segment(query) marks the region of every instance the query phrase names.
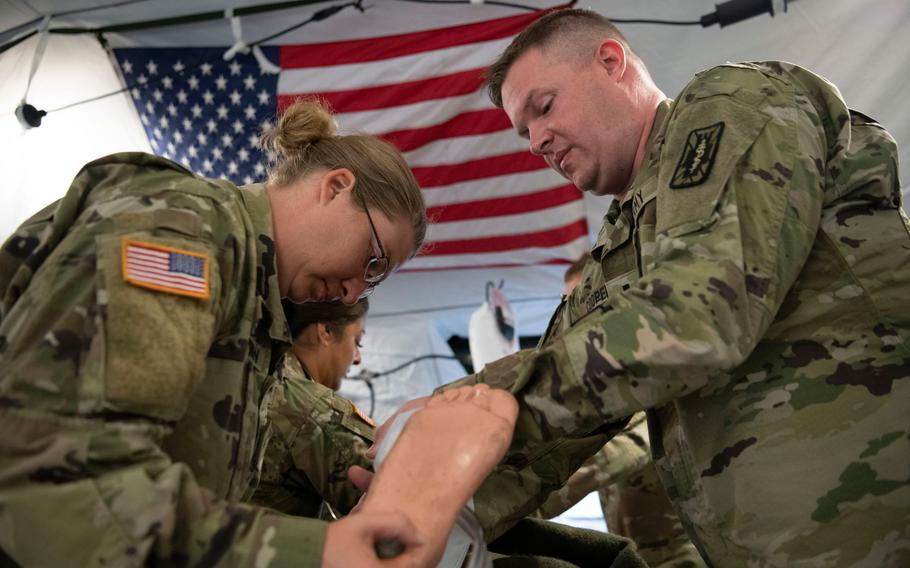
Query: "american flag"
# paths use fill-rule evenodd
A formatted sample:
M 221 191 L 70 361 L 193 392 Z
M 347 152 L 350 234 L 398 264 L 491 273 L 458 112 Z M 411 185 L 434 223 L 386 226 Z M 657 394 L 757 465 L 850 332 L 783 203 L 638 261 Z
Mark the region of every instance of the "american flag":
M 152 244 L 126 240 L 123 244 L 123 276 L 125 280 L 139 286 L 203 299 L 208 298 L 208 260 L 205 255 Z
M 251 55 L 239 55 L 227 62 L 221 57 L 227 48 L 199 49 L 120 49 L 115 52 L 138 112 L 155 151 L 209 177 L 224 177 L 241 184 L 264 179 L 263 157 L 256 146 L 262 126 L 272 123 L 277 113 L 299 98 L 318 97 L 331 105 L 342 132 L 363 131 L 377 134 L 396 145 L 404 154 L 423 191 L 431 221 L 425 251 L 403 267 L 407 271 L 568 263 L 588 250 L 586 215 L 580 191 L 548 168 L 542 158 L 529 154 L 527 141 L 515 134 L 505 113 L 491 104 L 483 86 L 483 72 L 518 32 L 543 13 L 535 12 L 463 25 L 364 39 L 263 48 L 264 55 L 282 68 L 279 76 L 263 73 Z

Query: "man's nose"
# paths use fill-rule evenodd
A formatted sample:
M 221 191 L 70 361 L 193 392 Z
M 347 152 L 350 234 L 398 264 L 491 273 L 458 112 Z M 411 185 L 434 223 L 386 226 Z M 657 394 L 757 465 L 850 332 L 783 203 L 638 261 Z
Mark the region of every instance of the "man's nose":
M 363 293 L 369 286 L 362 278 L 352 278 L 342 282 L 343 294 L 340 301 L 347 305 L 353 305 L 360 299 Z
M 546 129 L 544 129 L 536 133 L 532 132 L 530 139 L 530 149 L 533 154 L 540 155 L 546 154 L 552 142 L 552 137 Z

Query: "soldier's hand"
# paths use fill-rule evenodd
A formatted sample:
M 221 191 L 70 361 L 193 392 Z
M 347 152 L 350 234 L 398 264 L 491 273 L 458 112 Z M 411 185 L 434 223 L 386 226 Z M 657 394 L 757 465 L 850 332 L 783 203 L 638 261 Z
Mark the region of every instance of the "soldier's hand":
M 396 566 L 411 566 L 408 561 L 409 553 L 422 546 L 415 527 L 403 514 L 394 513 L 355 513 L 328 525 L 323 552 L 322 568 L 346 568 L 354 566 L 368 568 L 384 566 L 377 552 L 377 547 L 388 549 L 391 542 L 404 548 Z
M 348 470 L 348 478 L 356 488 L 365 493 L 368 491 L 374 475 L 374 473 L 358 465 L 351 465 Z
M 375 460 L 378 449 L 392 424 L 398 415 L 409 410 L 423 408 L 431 397 L 422 397 L 411 400 L 405 403 L 376 430 L 374 444 L 368 449 L 367 456 L 370 460 Z

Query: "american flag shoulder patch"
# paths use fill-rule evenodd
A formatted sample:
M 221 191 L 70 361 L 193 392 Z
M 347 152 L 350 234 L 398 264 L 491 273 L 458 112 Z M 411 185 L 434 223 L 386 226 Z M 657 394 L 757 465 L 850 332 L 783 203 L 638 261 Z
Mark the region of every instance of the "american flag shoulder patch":
M 355 415 L 359 417 L 365 423 L 374 428 L 376 428 L 376 423 L 368 416 L 361 411 L 356 405 L 353 401 L 349 401 Z
M 122 240 L 122 274 L 125 281 L 134 285 L 158 291 L 201 299 L 209 299 L 209 257 L 205 254 L 163 245 L 126 239 Z

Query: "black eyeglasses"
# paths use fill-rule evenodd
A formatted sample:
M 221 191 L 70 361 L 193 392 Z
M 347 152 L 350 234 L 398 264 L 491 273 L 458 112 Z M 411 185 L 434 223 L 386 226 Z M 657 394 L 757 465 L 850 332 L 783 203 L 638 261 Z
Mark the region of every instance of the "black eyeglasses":
M 368 208 L 364 206 L 365 211 L 370 225 L 373 236 L 379 249 L 379 256 L 372 254 L 366 266 L 363 278 L 368 286 L 361 295 L 361 298 L 370 294 L 376 286 L 384 280 L 388 272 L 389 264 L 389 260 L 385 253 L 380 239 L 374 223 L 369 212 Z

